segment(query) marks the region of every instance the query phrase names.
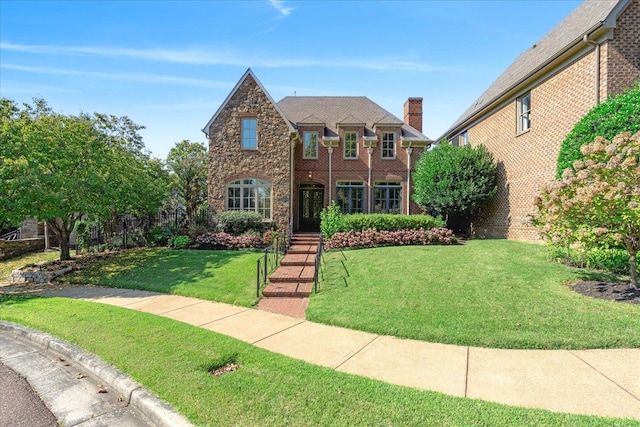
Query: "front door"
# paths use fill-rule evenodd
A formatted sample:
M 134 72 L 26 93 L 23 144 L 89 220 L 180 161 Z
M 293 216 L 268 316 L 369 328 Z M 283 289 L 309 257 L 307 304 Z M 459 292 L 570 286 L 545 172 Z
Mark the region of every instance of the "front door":
M 313 188 L 302 188 L 300 191 L 300 230 L 307 231 L 320 231 L 320 212 L 322 211 L 324 203 L 324 189 L 315 187 Z

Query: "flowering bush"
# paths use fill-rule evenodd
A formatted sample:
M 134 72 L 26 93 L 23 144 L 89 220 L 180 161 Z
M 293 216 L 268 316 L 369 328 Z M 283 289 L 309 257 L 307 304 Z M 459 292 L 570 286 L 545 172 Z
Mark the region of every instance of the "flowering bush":
M 240 236 L 233 236 L 224 232 L 213 233 L 215 232 L 208 232 L 198 236 L 195 240 L 194 248 L 199 249 L 227 249 L 234 250 L 248 248 L 263 248 L 267 246 L 262 236 L 248 233 Z
M 565 169 L 561 180 L 554 181 L 543 188 L 542 194 L 534 200 L 539 212 L 533 216 L 533 224 L 539 227 L 543 236 L 554 243 L 566 246 L 578 242 L 588 247 L 622 247 L 630 254 L 631 285 L 638 288 L 638 278 L 636 256 L 640 246 L 640 132 L 632 136 L 628 133 L 620 133 L 611 142 L 598 136 L 592 143 L 584 145 L 580 148 L 585 160 L 575 160 L 572 168 Z
M 434 228 L 427 230 L 421 228 L 417 230 L 403 230 L 391 231 L 371 229 L 360 231 L 337 232 L 323 244 L 326 249 L 350 248 L 369 248 L 379 246 L 423 245 L 450 245 L 458 242 L 451 230 L 444 228 Z

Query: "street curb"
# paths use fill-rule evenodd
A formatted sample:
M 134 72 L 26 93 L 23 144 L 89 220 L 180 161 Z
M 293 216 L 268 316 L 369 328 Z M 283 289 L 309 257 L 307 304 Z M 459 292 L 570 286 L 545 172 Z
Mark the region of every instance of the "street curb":
M 104 384 L 122 395 L 126 403 L 141 413 L 157 427 L 193 427 L 193 424 L 189 423 L 186 418 L 177 412 L 167 403 L 163 401 L 141 385 L 114 367 L 106 363 L 96 356 L 52 335 L 10 322 L 0 320 L 0 330 L 11 333 L 15 336 L 36 344 L 46 351 L 53 351 L 73 361 L 102 380 Z

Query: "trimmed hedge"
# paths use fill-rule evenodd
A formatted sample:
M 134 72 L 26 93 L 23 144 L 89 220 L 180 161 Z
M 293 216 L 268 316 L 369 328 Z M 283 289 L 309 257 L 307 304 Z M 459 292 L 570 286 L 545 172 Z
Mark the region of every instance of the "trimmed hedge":
M 238 236 L 250 231 L 254 231 L 261 234 L 265 231 L 266 226 L 261 215 L 255 212 L 235 211 L 227 211 L 216 214 L 215 219 L 217 225 L 216 230 L 219 232 L 227 233 L 231 235 Z
M 323 245 L 327 249 L 354 248 L 369 248 L 381 246 L 423 245 L 451 245 L 459 242 L 451 230 L 444 228 L 434 228 L 427 230 L 420 228 L 416 230 L 407 229 L 403 230 L 390 231 L 370 229 L 363 231 L 337 232 Z
M 429 215 L 408 215 L 386 214 L 348 214 L 346 215 L 340 215 L 335 221 L 332 234 L 324 237 L 331 238 L 334 233 L 354 231 L 358 232 L 373 229 L 380 231 L 416 230 L 421 229 L 427 230 L 446 226 L 445 222 L 439 217 L 435 218 Z
M 267 246 L 267 244 L 261 235 L 254 234 L 247 234 L 239 236 L 235 236 L 222 232 L 216 233 L 208 232 L 197 236 L 193 249 L 207 249 L 211 250 L 216 249 L 227 249 L 232 250 L 254 248 L 263 248 Z

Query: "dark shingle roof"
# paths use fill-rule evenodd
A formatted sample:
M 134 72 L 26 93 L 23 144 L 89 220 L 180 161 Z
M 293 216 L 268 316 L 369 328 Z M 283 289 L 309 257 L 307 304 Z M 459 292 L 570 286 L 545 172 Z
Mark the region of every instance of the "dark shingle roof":
M 446 136 L 459 125 L 495 101 L 506 92 L 512 89 L 545 64 L 568 47 L 580 40 L 584 34 L 592 31 L 603 23 L 620 3 L 628 3 L 624 0 L 586 0 L 560 23 L 530 48 L 523 52 L 498 78 L 454 123 L 445 134 Z
M 402 125 L 402 137 L 424 140 L 430 139 L 366 97 L 360 96 L 287 96 L 277 103 L 281 111 L 293 124 L 304 123 L 310 123 L 309 117 L 313 117 L 313 123 L 325 123 L 327 135 L 336 134 L 340 123 L 365 123 L 366 133 L 371 133 L 375 123 L 393 124 Z

